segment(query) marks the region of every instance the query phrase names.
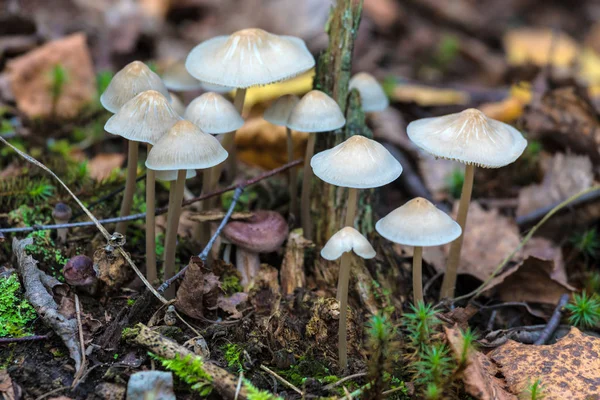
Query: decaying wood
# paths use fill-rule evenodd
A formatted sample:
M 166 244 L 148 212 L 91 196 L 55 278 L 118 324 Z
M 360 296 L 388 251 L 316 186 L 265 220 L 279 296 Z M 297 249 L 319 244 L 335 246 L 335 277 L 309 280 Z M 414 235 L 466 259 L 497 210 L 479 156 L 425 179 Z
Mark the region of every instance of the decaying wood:
M 31 256 L 26 253 L 25 247 L 33 243 L 33 239 L 31 238 L 20 240 L 13 238 L 13 252 L 17 259 L 17 270 L 22 279 L 26 298 L 31 304 L 44 323 L 51 327 L 56 334 L 60 337 L 69 351 L 70 357 L 75 361 L 75 371 L 79 370 L 82 362 L 80 345 L 78 339 L 78 327 L 76 319 L 68 319 L 58 311 L 59 305 L 53 300 L 52 288 L 57 286 L 62 285 L 59 281 L 39 270 L 37 266 L 37 261 Z
M 287 242 L 284 257 L 280 273 L 281 287 L 282 294 L 285 296 L 293 293 L 296 288 L 304 288 L 306 283 L 305 268 L 305 253 L 307 248 L 312 247 L 312 243 L 304 238 L 300 233 L 294 231 L 290 233 Z
M 234 399 L 236 396 L 237 382 L 237 378 L 223 369 L 209 362 L 205 361 L 199 356 L 173 341 L 161 335 L 157 332 L 140 323 L 135 326 L 139 333 L 130 339 L 134 343 L 145 348 L 155 354 L 163 358 L 170 359 L 174 359 L 176 356 L 183 357 L 189 356 L 193 358 L 197 358 L 203 361 L 203 368 L 212 378 L 212 384 L 215 390 L 225 399 Z M 242 385 L 236 399 L 244 400 L 247 399 L 248 395 L 247 389 Z

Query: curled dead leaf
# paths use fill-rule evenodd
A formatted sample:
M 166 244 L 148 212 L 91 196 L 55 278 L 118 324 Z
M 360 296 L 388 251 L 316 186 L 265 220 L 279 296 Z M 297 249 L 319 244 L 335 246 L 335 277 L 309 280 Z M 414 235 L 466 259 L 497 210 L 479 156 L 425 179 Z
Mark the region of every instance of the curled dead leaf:
M 98 181 L 101 181 L 109 177 L 112 172 L 116 169 L 120 167 L 125 159 L 125 155 L 121 153 L 102 153 L 98 154 L 91 159 L 88 164 L 88 169 L 90 177 Z
M 218 298 L 222 292 L 221 285 L 219 279 L 214 273 L 210 272 L 205 273 L 202 271 L 203 265 L 202 261 L 197 257 L 192 257 L 185 275 L 181 284 L 177 292 L 175 306 L 183 313 L 193 318 L 199 319 L 204 316 L 204 309 L 212 308 L 218 304 Z
M 239 319 L 244 315 L 236 308 L 241 304 L 245 302 L 248 298 L 248 294 L 243 292 L 238 292 L 228 297 L 224 296 L 220 296 L 217 300 L 217 307 L 230 314 L 232 319 Z
M 124 257 L 120 253 L 115 251 L 111 252 L 106 251 L 104 248 L 99 248 L 94 252 L 93 259 L 95 272 L 97 270 L 98 279 L 104 283 L 109 289 L 116 290 L 130 279 L 132 271 Z

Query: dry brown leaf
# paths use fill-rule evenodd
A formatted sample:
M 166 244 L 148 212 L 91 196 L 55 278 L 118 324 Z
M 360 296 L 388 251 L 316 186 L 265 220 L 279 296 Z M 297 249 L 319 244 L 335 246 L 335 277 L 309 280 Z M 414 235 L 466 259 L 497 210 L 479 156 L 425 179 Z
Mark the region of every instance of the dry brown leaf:
M 89 161 L 88 165 L 88 169 L 90 177 L 98 181 L 101 181 L 109 177 L 112 172 L 116 169 L 121 167 L 125 159 L 125 155 L 121 153 L 102 153 L 95 156 Z
M 194 257 L 190 260 L 189 265 L 183 280 L 177 292 L 175 305 L 177 309 L 189 316 L 198 319 L 203 317 L 203 311 L 204 307 L 203 302 L 204 295 L 212 290 L 219 288 L 218 280 L 211 279 L 205 280 L 205 275 L 202 270 L 202 262 L 198 257 Z
M 455 161 L 444 159 L 437 159 L 431 155 L 423 153 L 419 160 L 419 169 L 422 175 L 425 185 L 431 192 L 435 200 L 440 201 L 446 199 L 448 196 L 448 183 L 451 176 L 454 171 L 464 171 L 464 165 Z
M 0 372 L 0 394 L 4 400 L 14 400 L 17 398 L 14 390 L 12 381 L 9 375 L 5 369 L 1 369 Z
M 124 257 L 118 252 L 107 252 L 104 248 L 100 248 L 95 251 L 93 256 L 94 268 L 98 273 L 98 279 L 103 282 L 110 289 L 114 290 L 120 287 L 132 277 L 132 270 L 128 265 Z
M 498 372 L 497 368 L 485 355 L 480 352 L 471 350 L 468 356 L 468 364 L 462 375 L 463 380 L 466 392 L 479 400 L 515 400 L 518 398 L 507 391 L 504 383 L 501 379 L 495 378 Z M 453 328 L 444 327 L 445 333 L 451 350 L 457 360 L 460 360 L 463 350 L 463 344 L 462 335 L 458 327 L 454 326 Z
M 577 328 L 572 327 L 568 335 L 551 345 L 526 345 L 510 340 L 505 344 L 491 352 L 488 356 L 498 364 L 511 392 L 517 395 L 524 393 L 529 385 L 539 379 L 542 385 L 542 393 L 545 400 L 579 399 L 584 400 L 600 398 L 600 338 L 582 334 Z
M 534 184 L 521 189 L 519 195 L 517 212 L 517 216 L 525 215 L 537 209 L 549 206 L 564 200 L 592 186 L 594 181 L 593 166 L 588 156 L 580 156 L 569 154 L 558 153 L 550 158 L 544 159 L 542 163 L 542 167 L 545 172 L 544 178 L 541 184 Z
M 74 34 L 59 40 L 53 41 L 10 61 L 7 66 L 12 89 L 19 109 L 31 118 L 42 117 L 48 117 L 52 115 L 52 70 L 58 65 L 62 66 L 66 72 L 67 81 L 62 88 L 62 93 L 58 99 L 55 112 L 56 116 L 62 118 L 74 118 L 88 104 L 92 101 L 96 92 L 96 84 L 94 71 L 90 54 L 84 34 Z
M 564 33 L 556 33 L 549 29 L 519 28 L 507 32 L 504 37 L 504 44 L 507 55 L 508 62 L 513 65 L 524 65 L 530 63 L 542 67 L 550 63 L 555 66 L 562 67 L 570 67 L 576 60 L 580 51 L 578 44 L 570 37 Z
M 539 237 L 533 237 L 523 246 L 523 257 L 526 258 L 531 256 L 542 260 L 552 261 L 554 264 L 554 269 L 551 274 L 551 278 L 559 282 L 567 282 L 567 276 L 561 248 L 553 244 L 550 240 Z
M 470 103 L 470 96 L 467 92 L 451 89 L 442 89 L 423 85 L 405 84 L 400 84 L 395 87 L 390 95 L 391 99 L 398 102 L 415 103 L 423 107 L 455 105 L 464 105 Z
M 365 0 L 363 6 L 365 15 L 373 20 L 380 28 L 384 30 L 392 27 L 403 14 L 399 4 L 393 0 Z
M 232 319 L 239 319 L 244 315 L 236 308 L 241 304 L 245 302 L 248 298 L 248 294 L 243 292 L 238 292 L 228 297 L 220 296 L 217 301 L 217 307 L 230 314 Z

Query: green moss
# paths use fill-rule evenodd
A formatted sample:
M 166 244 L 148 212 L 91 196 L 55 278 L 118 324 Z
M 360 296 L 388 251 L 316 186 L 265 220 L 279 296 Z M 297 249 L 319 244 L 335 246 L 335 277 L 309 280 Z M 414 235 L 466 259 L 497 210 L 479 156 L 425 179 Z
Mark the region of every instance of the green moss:
M 463 183 L 464 183 L 464 171 L 460 169 L 455 169 L 446 179 L 446 186 L 449 193 L 454 199 L 459 199 L 461 195 Z
M 202 360 L 198 357 L 194 357 L 190 355 L 182 358 L 178 355 L 175 359 L 165 359 L 150 353 L 151 356 L 160 362 L 163 367 L 172 372 L 182 381 L 189 385 L 192 390 L 198 393 L 202 396 L 206 396 L 210 394 L 212 390 L 212 377 L 204 370 Z
M 35 311 L 28 301 L 23 298 L 21 288 L 17 275 L 13 274 L 8 277 L 0 278 L 0 337 L 19 337 L 31 334 L 28 324 L 38 316 Z
M 244 386 L 248 392 L 248 397 L 247 395 L 248 400 L 283 400 L 282 398 L 271 393 L 265 390 L 261 390 L 257 388 L 248 380 L 244 378 Z
M 309 356 L 306 355 L 299 358 L 297 363 L 284 370 L 279 370 L 278 373 L 296 386 L 302 386 L 308 377 L 315 379 L 321 383 L 324 384 L 335 382 L 340 379 L 336 376 L 331 374 L 330 370 L 325 365 Z M 347 386 L 352 389 L 351 385 Z
M 242 292 L 244 287 L 240 284 L 240 280 L 238 276 L 234 274 L 227 274 L 222 277 L 221 288 L 227 293 L 225 294 L 231 295 L 238 292 Z
M 229 368 L 234 368 L 234 366 L 236 370 L 243 370 L 242 359 L 242 355 L 243 349 L 240 345 L 232 343 L 227 343 L 222 348 L 224 355 L 226 361 Z

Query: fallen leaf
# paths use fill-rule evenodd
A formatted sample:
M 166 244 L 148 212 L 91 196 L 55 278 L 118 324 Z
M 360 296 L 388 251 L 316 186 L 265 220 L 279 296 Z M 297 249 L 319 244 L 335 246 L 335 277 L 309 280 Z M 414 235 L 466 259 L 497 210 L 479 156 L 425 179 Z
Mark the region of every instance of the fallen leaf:
M 393 0 L 365 0 L 363 6 L 365 15 L 373 20 L 378 26 L 380 28 L 384 30 L 392 27 L 403 14 L 399 4 Z
M 505 378 L 510 391 L 514 394 L 519 395 L 525 392 L 528 386 L 537 380 L 541 380 L 543 399 L 550 400 L 579 399 L 583 400 L 600 398 L 600 338 L 583 334 L 573 326 L 567 335 L 552 345 L 526 345 L 510 340 L 505 344 L 491 352 L 488 357 L 499 365 L 500 371 Z
M 19 109 L 28 116 L 32 118 L 49 117 L 53 115 L 52 82 L 52 72 L 55 67 L 60 66 L 65 69 L 66 81 L 62 86 L 62 92 L 58 98 L 54 112 L 57 117 L 64 118 L 74 118 L 88 104 L 92 101 L 96 93 L 96 81 L 91 58 L 84 34 L 78 33 L 61 39 L 50 42 L 10 61 L 7 66 L 12 89 Z
M 503 40 L 508 62 L 512 65 L 525 65 L 530 63 L 542 67 L 550 63 L 554 66 L 563 67 L 570 67 L 576 60 L 580 51 L 578 44 L 572 38 L 566 34 L 561 32 L 554 32 L 549 29 L 521 28 L 508 31 L 505 35 Z
M 440 201 L 448 198 L 449 181 L 453 173 L 457 171 L 464 172 L 464 165 L 455 161 L 444 159 L 437 159 L 433 156 L 427 153 L 421 153 L 421 156 L 418 161 L 419 165 L 419 170 L 423 178 L 424 183 L 427 188 L 432 194 L 435 201 Z
M 523 113 L 525 106 L 530 103 L 532 95 L 530 85 L 522 84 L 517 85 L 513 85 L 507 98 L 498 102 L 487 103 L 481 104 L 478 108 L 488 116 L 494 119 L 507 123 L 515 122 Z
M 313 80 L 315 73 L 314 69 L 291 79 L 264 86 L 256 86 L 252 87 L 247 90 L 244 105 L 244 111 L 247 112 L 260 103 L 265 103 L 278 98 L 283 95 L 290 94 L 302 95 L 313 89 Z
M 426 107 L 450 105 L 466 105 L 471 101 L 470 96 L 467 92 L 451 89 L 445 89 L 413 84 L 399 84 L 393 88 L 390 97 L 393 101 L 408 103 L 415 103 L 420 106 Z
M 118 251 L 108 252 L 103 248 L 100 248 L 95 251 L 93 256 L 94 268 L 98 273 L 98 279 L 103 282 L 111 290 L 115 290 L 119 288 L 131 278 L 132 271 L 124 257 Z
M 211 308 L 216 304 L 206 304 L 207 300 L 217 297 L 222 290 L 218 277 L 213 272 L 204 273 L 202 270 L 202 261 L 196 257 L 191 258 L 187 271 L 181 284 L 177 291 L 175 307 L 187 315 L 193 318 L 199 319 L 203 317 L 205 308 Z
M 9 375 L 5 369 L 1 369 L 0 372 L 0 394 L 4 400 L 16 400 L 16 397 L 12 381 Z
M 101 181 L 108 178 L 114 170 L 120 168 L 123 163 L 125 159 L 125 155 L 121 153 L 100 153 L 95 156 L 91 159 L 87 165 L 90 177 L 98 181 Z
M 248 294 L 243 292 L 239 292 L 228 297 L 224 296 L 220 296 L 217 301 L 217 307 L 230 314 L 232 319 L 239 319 L 244 315 L 236 307 L 245 302 L 248 298 Z
M 580 156 L 569 154 L 556 153 L 552 158 L 543 160 L 542 167 L 545 172 L 543 180 L 541 184 L 535 184 L 522 188 L 519 193 L 517 212 L 517 216 L 525 215 L 538 209 L 553 205 L 570 197 L 592 186 L 594 181 L 593 165 L 588 156 Z
M 498 374 L 498 369 L 485 355 L 478 351 L 470 350 L 468 357 L 468 364 L 461 376 L 464 383 L 466 392 L 479 400 L 515 400 L 518 398 L 506 390 L 506 384 L 500 379 L 495 376 Z M 459 362 L 463 351 L 463 342 L 462 335 L 458 327 L 454 326 L 453 328 L 444 327 L 445 333 L 451 350 L 455 357 Z
M 554 269 L 551 274 L 551 278 L 561 282 L 567 282 L 567 276 L 561 248 L 555 245 L 548 239 L 540 237 L 533 237 L 524 245 L 522 253 L 524 258 L 531 256 L 541 260 L 552 261 L 554 264 Z

